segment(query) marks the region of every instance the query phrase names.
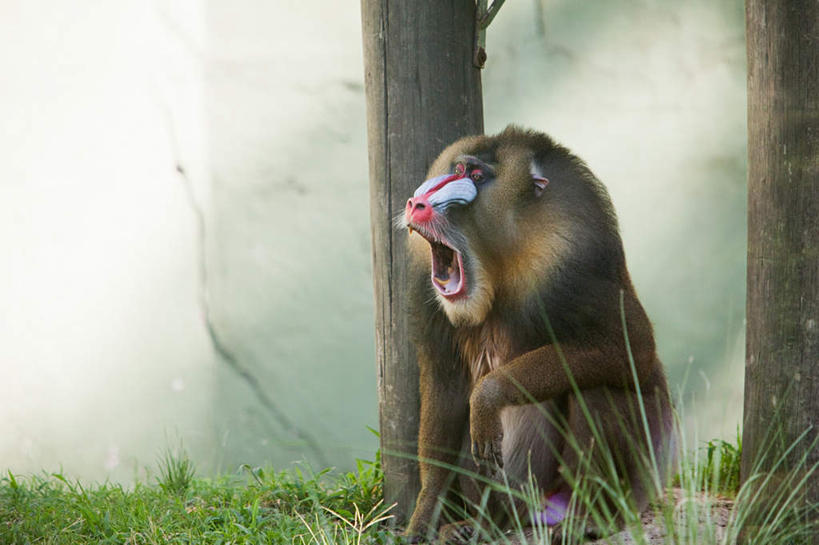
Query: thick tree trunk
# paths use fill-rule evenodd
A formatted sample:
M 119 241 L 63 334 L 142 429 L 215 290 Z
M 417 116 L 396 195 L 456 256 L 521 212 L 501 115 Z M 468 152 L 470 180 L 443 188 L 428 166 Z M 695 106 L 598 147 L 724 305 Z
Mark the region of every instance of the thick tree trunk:
M 473 67 L 475 0 L 440 0 L 425 2 L 410 2 L 398 0 L 361 0 L 367 106 L 376 323 L 376 339 L 381 441 L 387 503 L 398 502 L 396 514 L 399 523 L 405 521 L 412 509 L 419 486 L 417 464 L 411 457 L 416 456 L 419 406 L 418 370 L 414 352 L 408 341 L 405 292 L 407 269 L 406 234 L 393 229 L 393 219 L 403 211 L 407 200 L 422 181 L 431 162 L 447 144 L 464 135 L 483 133 L 482 101 L 479 70 Z
M 819 429 L 819 2 L 815 0 L 748 0 L 746 7 L 748 65 L 748 135 L 749 171 L 747 321 L 747 342 L 742 474 L 743 482 L 751 475 L 752 466 L 766 447 L 774 447 L 769 462 L 808 428 L 812 428 L 807 439 L 800 444 L 802 454 Z M 819 502 L 819 478 L 814 477 L 809 485 L 809 499 Z M 808 463 L 819 460 L 819 451 L 810 453 Z

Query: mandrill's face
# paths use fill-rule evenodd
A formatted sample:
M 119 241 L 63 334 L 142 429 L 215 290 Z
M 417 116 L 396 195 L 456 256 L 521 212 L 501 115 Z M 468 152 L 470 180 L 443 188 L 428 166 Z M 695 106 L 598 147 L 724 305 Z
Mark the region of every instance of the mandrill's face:
M 430 170 L 429 178 L 418 187 L 406 205 L 402 223 L 410 230 L 412 251 L 416 258 L 428 260 L 431 285 L 440 304 L 452 323 L 457 326 L 478 324 L 485 319 L 499 294 L 512 298 L 534 280 L 532 275 L 543 270 L 539 265 L 532 270 L 532 258 L 545 266 L 543 252 L 543 234 L 532 232 L 546 227 L 539 219 L 545 214 L 547 205 L 548 181 L 535 162 L 533 152 L 525 147 L 508 144 L 493 138 L 475 137 L 458 141 L 442 153 Z M 521 270 L 520 263 L 527 263 L 526 270 Z

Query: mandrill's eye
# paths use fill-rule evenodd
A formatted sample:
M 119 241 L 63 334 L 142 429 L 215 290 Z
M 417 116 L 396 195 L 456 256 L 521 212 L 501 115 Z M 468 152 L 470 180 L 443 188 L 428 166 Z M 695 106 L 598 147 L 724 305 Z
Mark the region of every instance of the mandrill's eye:
M 484 175 L 481 169 L 476 169 L 471 172 L 470 177 L 474 182 L 480 182 L 484 179 Z
M 462 178 L 465 173 L 465 165 L 462 163 L 458 163 L 455 168 L 455 174 Z

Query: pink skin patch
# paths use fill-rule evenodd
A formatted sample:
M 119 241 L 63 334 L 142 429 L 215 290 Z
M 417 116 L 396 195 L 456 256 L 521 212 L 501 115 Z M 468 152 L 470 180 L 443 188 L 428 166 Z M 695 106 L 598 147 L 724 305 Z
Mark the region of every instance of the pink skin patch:
M 548 496 L 545 501 L 546 505 L 544 510 L 539 512 L 537 516 L 540 522 L 552 527 L 565 519 L 568 509 L 571 496 L 568 491 L 561 491 Z
M 416 223 L 424 223 L 430 221 L 433 215 L 433 208 L 427 197 L 428 193 L 422 196 L 410 198 L 407 203 L 406 212 L 405 212 L 409 222 Z

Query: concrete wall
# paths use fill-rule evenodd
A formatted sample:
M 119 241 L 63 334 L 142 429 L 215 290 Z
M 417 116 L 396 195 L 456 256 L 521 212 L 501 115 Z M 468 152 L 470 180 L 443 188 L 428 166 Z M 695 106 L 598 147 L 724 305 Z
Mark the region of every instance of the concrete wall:
M 350 467 L 355 457 L 372 457 L 377 441 L 366 428 L 376 423 L 365 118 L 358 4 L 327 1 L 120 0 L 0 2 L 0 256 L 0 465 L 22 472 L 63 469 L 71 475 L 92 479 L 141 477 L 165 447 L 183 443 L 203 471 L 233 471 L 240 463 L 287 465 L 294 459 Z M 675 388 L 688 392 L 686 412 L 704 438 L 735 431 L 741 411 L 744 301 L 745 125 L 744 27 L 742 2 L 508 1 L 489 30 L 484 86 L 487 132 L 513 122 L 547 131 L 581 155 L 608 186 L 618 210 L 632 276 L 656 328 L 660 350 Z

